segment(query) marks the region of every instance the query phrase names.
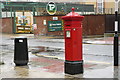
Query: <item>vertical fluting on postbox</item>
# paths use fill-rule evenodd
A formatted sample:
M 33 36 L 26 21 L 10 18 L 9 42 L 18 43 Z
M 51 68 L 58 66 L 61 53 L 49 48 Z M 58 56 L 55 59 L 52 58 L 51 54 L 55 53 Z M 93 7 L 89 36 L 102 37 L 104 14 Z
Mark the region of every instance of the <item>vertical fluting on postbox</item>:
M 71 12 L 65 16 L 62 17 L 62 18 L 64 21 L 64 30 L 65 46 L 65 66 L 64 64 L 65 68 L 64 66 L 65 70 L 65 73 L 75 75 L 73 74 L 78 74 L 83 73 L 83 60 L 82 55 L 83 57 L 82 52 L 82 21 L 84 17 L 85 16 L 80 16 L 79 14 L 74 12 L 74 8 L 72 8 L 72 12 Z

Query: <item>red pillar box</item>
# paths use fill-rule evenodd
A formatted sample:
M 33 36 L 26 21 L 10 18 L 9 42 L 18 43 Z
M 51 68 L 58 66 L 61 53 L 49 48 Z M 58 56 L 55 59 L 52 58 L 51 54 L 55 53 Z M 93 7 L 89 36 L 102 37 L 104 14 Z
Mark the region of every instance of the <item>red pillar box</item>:
M 79 14 L 74 12 L 74 8 L 72 8 L 72 12 L 68 14 L 67 15 L 62 17 L 62 18 L 64 21 L 64 28 L 65 44 L 65 73 L 75 75 L 73 74 L 78 74 L 83 73 L 83 66 L 82 51 L 82 26 L 81 21 L 83 20 L 84 16 L 80 16 Z

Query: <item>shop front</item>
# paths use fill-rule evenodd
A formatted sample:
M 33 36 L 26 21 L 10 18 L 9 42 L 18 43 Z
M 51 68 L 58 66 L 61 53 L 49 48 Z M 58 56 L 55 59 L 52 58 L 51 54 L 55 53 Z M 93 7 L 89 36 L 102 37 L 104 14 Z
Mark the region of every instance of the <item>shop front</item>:
M 31 15 L 31 12 L 16 12 L 16 21 L 15 19 L 16 23 L 15 22 L 16 26 L 16 33 L 32 33 L 33 31 L 32 27 L 33 21 L 33 15 Z

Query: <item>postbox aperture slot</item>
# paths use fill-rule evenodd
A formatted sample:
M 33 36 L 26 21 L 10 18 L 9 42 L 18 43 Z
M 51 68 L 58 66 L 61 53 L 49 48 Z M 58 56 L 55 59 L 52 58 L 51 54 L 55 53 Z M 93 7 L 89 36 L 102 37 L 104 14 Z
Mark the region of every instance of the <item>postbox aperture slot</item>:
M 65 26 L 69 26 L 71 25 L 67 25 Z

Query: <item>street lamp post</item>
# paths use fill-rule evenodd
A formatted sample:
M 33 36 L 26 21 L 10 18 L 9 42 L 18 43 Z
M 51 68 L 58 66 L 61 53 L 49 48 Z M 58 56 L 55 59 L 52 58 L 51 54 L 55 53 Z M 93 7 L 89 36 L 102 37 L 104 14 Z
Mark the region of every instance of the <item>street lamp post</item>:
M 118 0 L 115 0 L 115 29 L 114 42 L 114 66 L 118 66 L 119 64 L 119 42 L 118 29 Z

